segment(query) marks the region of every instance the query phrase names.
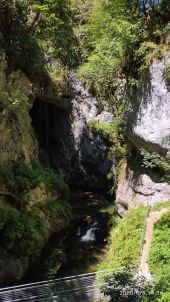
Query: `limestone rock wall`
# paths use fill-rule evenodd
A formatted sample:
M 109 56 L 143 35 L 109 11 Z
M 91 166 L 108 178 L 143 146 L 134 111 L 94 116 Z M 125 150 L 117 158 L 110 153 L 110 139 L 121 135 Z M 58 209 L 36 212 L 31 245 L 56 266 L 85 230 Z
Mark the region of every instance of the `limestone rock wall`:
M 135 207 L 141 204 L 143 204 L 147 206 L 151 206 L 158 202 L 164 202 L 170 200 L 170 184 L 161 182 L 160 178 L 158 174 L 150 171 L 149 173 L 141 167 L 136 169 L 136 164 L 133 160 L 131 164 L 127 164 L 127 162 L 122 165 L 121 171 L 119 177 L 118 186 L 116 194 L 116 202 L 120 216 L 122 216 L 127 208 L 131 207 Z
M 122 215 L 126 208 L 135 206 L 139 204 L 152 205 L 157 202 L 170 201 L 170 184 L 162 182 L 160 170 L 148 169 L 142 167 L 142 160 L 140 154 L 140 149 L 142 148 L 150 153 L 154 152 L 160 155 L 167 160 L 169 159 L 170 151 L 170 89 L 164 75 L 164 70 L 167 65 L 170 64 L 170 56 L 168 55 L 161 60 L 154 60 L 149 69 L 139 83 L 137 90 L 131 96 L 134 105 L 126 120 L 127 125 L 126 134 L 131 156 L 127 163 L 123 165 L 120 173 L 116 197 L 116 202 L 119 208 L 120 215 Z
M 143 147 L 149 151 L 153 152 L 157 152 L 165 156 L 169 156 L 170 148 L 170 88 L 167 84 L 166 80 L 164 76 L 164 70 L 169 63 L 170 65 L 170 55 L 167 55 L 164 59 L 160 60 L 154 60 L 149 69 L 139 83 L 139 86 L 137 90 L 137 93 L 133 95 L 135 107 L 133 109 L 130 116 L 128 117 L 127 126 L 127 135 L 129 140 L 135 145 L 138 150 L 141 147 Z

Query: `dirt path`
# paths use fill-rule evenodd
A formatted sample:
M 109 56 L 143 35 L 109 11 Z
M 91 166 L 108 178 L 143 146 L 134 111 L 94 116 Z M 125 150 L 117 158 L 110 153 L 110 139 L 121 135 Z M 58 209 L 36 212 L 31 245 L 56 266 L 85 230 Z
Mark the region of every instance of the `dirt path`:
M 141 258 L 139 269 L 140 274 L 144 275 L 142 276 L 150 277 L 149 267 L 148 262 L 149 251 L 150 251 L 152 239 L 154 227 L 154 224 L 159 220 L 162 215 L 168 211 L 168 209 L 161 209 L 163 210 L 152 212 L 150 213 L 147 219 L 147 224 L 146 228 L 145 239 L 143 248 Z

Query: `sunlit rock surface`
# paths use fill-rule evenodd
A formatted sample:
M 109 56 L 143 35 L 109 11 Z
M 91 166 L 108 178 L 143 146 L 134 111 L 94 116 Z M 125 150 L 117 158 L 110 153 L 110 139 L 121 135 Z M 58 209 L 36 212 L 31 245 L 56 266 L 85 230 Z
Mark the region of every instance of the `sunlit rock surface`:
M 116 196 L 116 203 L 118 207 L 119 214 L 122 216 L 127 208 L 132 207 L 139 206 L 137 205 L 143 204 L 147 206 L 151 206 L 158 202 L 162 202 L 170 200 L 170 185 L 166 183 L 161 182 L 158 174 L 152 172 L 148 173 L 143 169 L 136 169 L 133 165 L 128 166 L 125 162 L 122 167 L 121 172 L 119 176 L 119 181 Z
M 170 65 L 170 57 L 168 54 L 163 60 L 154 60 L 149 69 L 139 83 L 139 86 L 132 96 L 133 104 L 131 112 L 127 117 L 127 126 L 126 133 L 131 151 L 131 158 L 127 163 L 123 165 L 120 173 L 116 197 L 116 202 L 118 206 L 120 215 L 123 215 L 124 211 L 129 207 L 134 207 L 139 204 L 152 205 L 157 202 L 162 202 L 170 200 L 170 184 L 162 182 L 160 171 L 154 171 L 142 167 L 142 160 L 140 156 L 140 149 L 142 148 L 150 152 L 155 152 L 168 159 L 170 155 L 170 89 L 164 75 L 164 70 L 168 63 Z
M 170 88 L 168 86 L 164 77 L 164 69 L 168 63 L 170 65 L 170 56 L 166 56 L 162 61 L 154 60 L 148 71 L 143 78 L 140 83 L 137 92 L 136 99 L 134 99 L 134 103 L 136 104 L 135 108 L 131 114 L 131 116 L 128 120 L 127 135 L 130 141 L 138 148 L 143 147 L 149 151 L 157 152 L 163 155 L 170 156 L 169 152 L 170 148 Z

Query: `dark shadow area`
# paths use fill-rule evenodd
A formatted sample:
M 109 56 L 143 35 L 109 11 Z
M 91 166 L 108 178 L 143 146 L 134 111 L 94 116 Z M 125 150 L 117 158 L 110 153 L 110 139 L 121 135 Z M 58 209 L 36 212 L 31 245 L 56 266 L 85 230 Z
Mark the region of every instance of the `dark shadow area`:
M 106 143 L 98 136 L 93 136 L 85 126 L 82 132 L 81 129 L 77 129 L 79 136 L 76 141 L 74 136 L 73 131 L 75 117 L 71 107 L 66 110 L 59 108 L 53 104 L 36 99 L 30 113 L 32 120 L 32 124 L 35 130 L 39 144 L 40 157 L 41 161 L 63 175 L 66 181 L 71 188 L 80 188 L 84 190 L 106 192 L 111 188 L 113 181 L 108 179 L 107 176 L 113 165 L 113 161 L 109 158 Z

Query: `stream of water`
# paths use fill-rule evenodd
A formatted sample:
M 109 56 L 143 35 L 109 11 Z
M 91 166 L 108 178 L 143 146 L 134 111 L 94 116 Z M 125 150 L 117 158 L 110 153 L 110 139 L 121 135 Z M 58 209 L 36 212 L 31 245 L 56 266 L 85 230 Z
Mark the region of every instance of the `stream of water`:
M 108 197 L 97 194 L 90 192 L 85 192 L 77 191 L 72 193 L 71 198 L 71 202 L 73 209 L 73 219 L 70 232 L 67 237 L 66 240 L 67 243 L 65 252 L 66 254 L 66 260 L 59 270 L 57 276 L 60 277 L 85 273 L 96 271 L 98 263 L 102 260 L 105 255 L 108 236 L 111 224 L 111 213 L 113 210 L 114 205 Z
M 97 266 L 103 259 L 105 255 L 108 236 L 111 225 L 112 216 L 114 209 L 114 203 L 112 198 L 91 192 L 73 191 L 71 194 L 70 202 L 73 210 L 73 218 L 67 232 L 63 234 L 62 233 L 58 239 L 57 235 L 53 235 L 48 242 L 40 258 L 41 258 L 39 262 L 30 273 L 26 281 L 35 281 L 81 274 L 86 273 L 94 272 L 97 270 Z

